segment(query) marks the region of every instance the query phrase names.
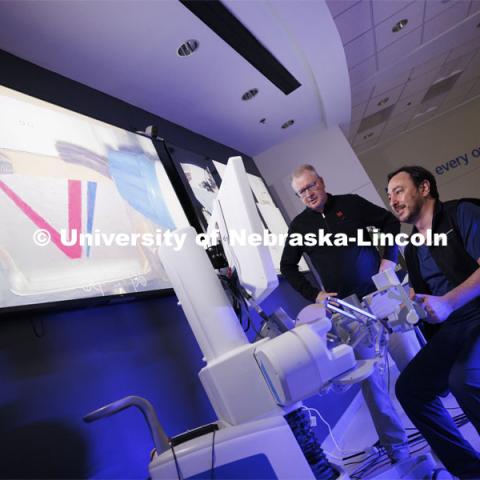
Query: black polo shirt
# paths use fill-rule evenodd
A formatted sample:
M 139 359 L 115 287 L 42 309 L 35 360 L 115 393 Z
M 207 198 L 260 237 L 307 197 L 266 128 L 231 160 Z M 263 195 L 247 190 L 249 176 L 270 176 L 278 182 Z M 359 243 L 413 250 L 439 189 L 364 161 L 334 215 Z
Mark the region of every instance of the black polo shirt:
M 307 208 L 292 221 L 289 230 L 289 237 L 283 252 L 280 266 L 281 272 L 292 286 L 307 299 L 314 301 L 320 290 L 313 286 L 298 269 L 298 264 L 303 253 L 308 254 L 323 283 L 325 291 L 338 293 L 340 299 L 355 293 L 360 297 L 375 290 L 371 277 L 379 271 L 380 256 L 375 246 L 360 246 L 352 242 L 345 246 L 300 246 L 290 245 L 288 240 L 292 239 L 292 234 L 315 234 L 318 238 L 319 230 L 325 233 L 342 233 L 355 238 L 359 229 L 363 231 L 363 238 L 367 240 L 371 239 L 365 227 L 373 226 L 386 233 L 399 234 L 400 225 L 397 219 L 388 211 L 371 203 L 360 196 L 352 194 L 333 196 L 329 194 L 323 213 Z M 383 257 L 396 262 L 398 253 L 397 245 L 384 249 Z

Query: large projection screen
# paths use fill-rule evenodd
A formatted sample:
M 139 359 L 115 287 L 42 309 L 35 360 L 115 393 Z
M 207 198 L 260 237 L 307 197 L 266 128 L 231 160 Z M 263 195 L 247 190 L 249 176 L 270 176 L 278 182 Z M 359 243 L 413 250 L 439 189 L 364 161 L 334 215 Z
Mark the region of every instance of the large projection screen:
M 159 243 L 167 241 L 167 231 L 187 226 L 187 218 L 151 141 L 141 136 L 0 86 L 0 309 L 86 298 L 131 294 L 170 288 L 170 284 L 156 253 Z

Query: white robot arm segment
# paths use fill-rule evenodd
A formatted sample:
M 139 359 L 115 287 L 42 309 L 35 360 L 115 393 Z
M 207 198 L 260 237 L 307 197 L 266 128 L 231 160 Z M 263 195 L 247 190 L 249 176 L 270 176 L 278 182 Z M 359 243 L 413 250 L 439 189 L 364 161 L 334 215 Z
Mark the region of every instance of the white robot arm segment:
M 331 327 L 331 322 L 325 315 L 325 310 L 323 310 L 324 316 L 312 322 L 302 324 L 287 332 L 259 345 L 255 351 L 256 360 L 277 402 L 282 406 L 287 406 L 315 395 L 336 377 L 351 370 L 357 365 L 352 348 L 342 344 L 330 350 L 327 345 L 327 334 Z M 303 310 L 320 307 L 317 305 L 310 305 Z
M 378 319 L 387 319 L 389 328 L 393 331 L 404 331 L 411 330 L 421 319 L 425 318 L 426 314 L 421 306 L 411 300 L 405 289 L 401 284 L 393 269 L 390 269 L 373 276 L 372 279 L 378 291 L 364 297 L 363 300 L 370 310 Z
M 229 266 L 235 269 L 242 285 L 258 304 L 269 295 L 278 285 L 278 281 L 270 251 L 266 245 L 253 243 L 253 234 L 263 238 L 264 229 L 259 216 L 241 157 L 231 157 L 223 175 L 222 183 L 214 204 L 212 216 L 209 222 L 208 232 L 210 236 L 219 235 Z

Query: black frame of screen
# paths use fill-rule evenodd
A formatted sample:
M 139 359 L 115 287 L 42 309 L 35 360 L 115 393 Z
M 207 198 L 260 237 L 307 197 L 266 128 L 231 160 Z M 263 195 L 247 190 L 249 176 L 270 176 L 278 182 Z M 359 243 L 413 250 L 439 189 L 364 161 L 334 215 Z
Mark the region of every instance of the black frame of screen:
M 221 183 L 221 178 L 216 170 L 211 157 L 192 151 L 182 146 L 177 145 L 172 142 L 164 141 L 165 154 L 170 158 L 168 159 L 176 170 L 182 184 L 183 189 L 187 195 L 189 203 L 192 209 L 192 214 L 195 215 L 195 220 L 203 232 L 207 232 L 207 220 L 203 213 L 198 201 L 192 189 L 181 164 L 183 163 L 177 156 L 179 149 L 187 157 L 190 155 L 195 157 L 195 164 L 204 167 L 211 167 L 214 179 L 219 188 Z M 226 164 L 226 162 L 221 159 L 216 159 L 218 162 Z M 201 158 L 201 162 L 197 161 Z

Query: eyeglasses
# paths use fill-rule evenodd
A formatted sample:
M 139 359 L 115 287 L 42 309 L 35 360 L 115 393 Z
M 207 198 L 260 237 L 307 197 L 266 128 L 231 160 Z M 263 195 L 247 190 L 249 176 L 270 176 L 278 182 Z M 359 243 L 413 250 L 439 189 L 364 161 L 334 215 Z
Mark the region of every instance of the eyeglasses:
M 319 180 L 315 180 L 315 181 L 307 185 L 303 188 L 297 192 L 295 193 L 297 197 L 302 198 L 303 198 L 313 189 L 317 186 L 317 181 Z

